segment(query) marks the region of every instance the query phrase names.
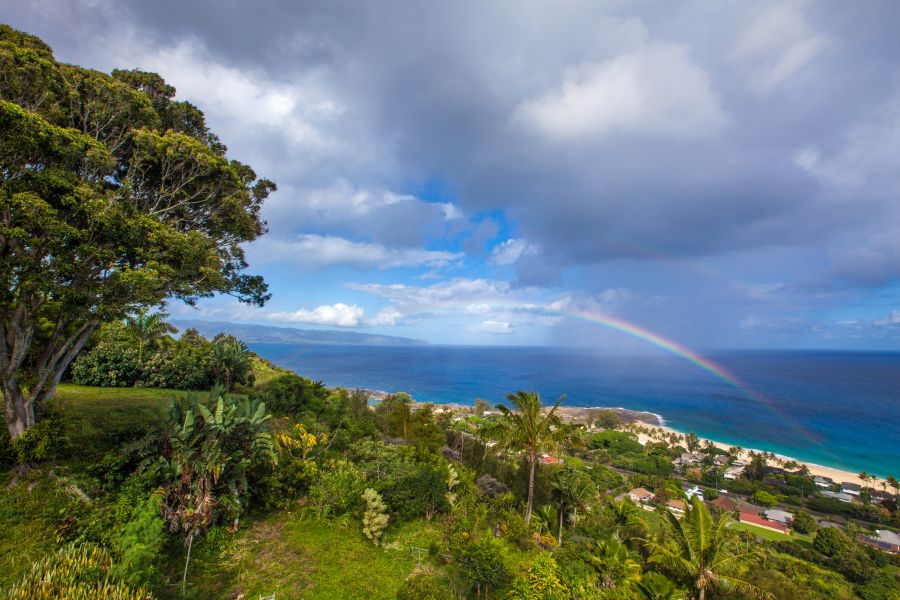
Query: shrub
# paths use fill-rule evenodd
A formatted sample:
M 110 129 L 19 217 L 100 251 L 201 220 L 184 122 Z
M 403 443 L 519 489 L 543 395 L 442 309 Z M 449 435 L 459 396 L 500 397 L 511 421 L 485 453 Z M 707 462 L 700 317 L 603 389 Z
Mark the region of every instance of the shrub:
M 386 506 L 381 496 L 374 489 L 368 488 L 363 493 L 362 498 L 366 504 L 366 508 L 363 517 L 363 532 L 375 545 L 379 545 L 382 537 L 387 526 L 389 518 L 386 512 Z
M 364 485 L 360 471 L 354 464 L 344 460 L 337 460 L 322 466 L 315 484 L 310 489 L 309 498 L 311 506 L 316 512 L 316 517 L 320 519 L 333 515 L 338 516 L 354 510 L 359 504 Z
M 106 387 L 127 387 L 132 386 L 141 378 L 141 368 L 139 364 L 137 350 L 122 344 L 110 341 L 105 341 L 100 343 L 89 352 L 81 354 L 74 362 L 71 369 L 72 379 L 76 384 Z
M 764 490 L 757 490 L 752 497 L 753 501 L 763 506 L 769 507 L 773 506 L 778 503 L 779 499 L 776 495 L 770 493 Z
M 322 382 L 318 382 L 298 375 L 294 373 L 288 373 L 275 377 L 262 386 L 258 392 L 270 410 L 276 414 L 295 415 L 308 408 L 320 408 L 327 395 L 327 389 Z
M 813 534 L 818 528 L 818 524 L 815 518 L 807 512 L 802 511 L 798 511 L 794 516 L 792 524 L 793 529 L 800 533 L 807 534 Z
M 68 547 L 55 554 L 35 562 L 30 570 L 15 584 L 0 595 L 7 600 L 64 600 L 71 599 L 112 600 L 143 600 L 149 596 L 145 589 L 131 587 L 114 575 L 114 566 L 111 558 L 107 552 L 98 547 L 85 545 L 80 547 Z
M 484 537 L 479 540 L 469 541 L 465 539 L 454 544 L 453 557 L 459 567 L 461 576 L 476 590 L 476 595 L 481 596 L 482 592 L 496 591 L 505 587 L 510 579 L 510 573 L 506 563 L 505 549 L 503 543 L 491 537 Z
M 60 420 L 53 418 L 47 418 L 37 423 L 11 442 L 11 446 L 17 461 L 23 463 L 41 462 L 55 459 L 65 455 L 71 450 L 71 442 Z
M 445 471 L 429 464 L 420 464 L 413 472 L 401 479 L 394 485 L 384 488 L 382 493 L 392 512 L 403 518 L 412 518 L 424 516 L 429 520 L 438 512 L 444 512 L 449 508 L 446 496 L 448 490 Z
M 141 382 L 144 386 L 189 390 L 209 389 L 215 381 L 212 364 L 212 351 L 210 346 L 198 346 L 185 342 L 177 342 L 171 347 L 160 350 L 145 360 Z
M 559 567 L 552 555 L 543 552 L 525 571 L 517 576 L 513 582 L 507 597 L 511 600 L 567 600 L 570 596 L 570 591 L 562 582 L 560 578 Z
M 445 578 L 433 570 L 424 568 L 417 568 L 404 582 L 397 594 L 397 600 L 454 600 L 455 596 Z
M 156 495 L 152 495 L 138 508 L 135 515 L 123 528 L 121 533 L 115 540 L 114 545 L 121 558 L 119 564 L 113 568 L 113 572 L 120 575 L 121 579 L 131 585 L 145 585 L 151 583 L 162 558 L 162 552 L 165 541 L 164 523 L 160 515 L 160 498 Z

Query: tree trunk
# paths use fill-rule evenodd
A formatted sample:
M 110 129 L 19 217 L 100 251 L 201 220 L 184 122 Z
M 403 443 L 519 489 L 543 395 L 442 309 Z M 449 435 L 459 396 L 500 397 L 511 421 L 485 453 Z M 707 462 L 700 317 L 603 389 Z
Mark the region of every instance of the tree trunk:
M 15 379 L 8 381 L 3 382 L 3 394 L 5 402 L 5 412 L 7 428 L 11 439 L 16 439 L 35 424 L 34 409 L 33 403 L 28 399 Z
M 533 506 L 534 487 L 537 458 L 536 456 L 529 456 L 528 459 L 530 464 L 529 481 L 527 503 L 525 518 L 526 525 L 530 524 L 532 514 Z
M 564 505 L 561 505 L 559 509 L 559 513 L 558 536 L 558 543 L 561 547 L 562 541 L 563 522 L 564 518 Z
M 188 552 L 187 553 L 184 572 L 183 574 L 182 589 L 182 596 L 186 595 L 186 582 L 192 547 L 192 542 L 194 536 L 192 532 L 189 536 Z

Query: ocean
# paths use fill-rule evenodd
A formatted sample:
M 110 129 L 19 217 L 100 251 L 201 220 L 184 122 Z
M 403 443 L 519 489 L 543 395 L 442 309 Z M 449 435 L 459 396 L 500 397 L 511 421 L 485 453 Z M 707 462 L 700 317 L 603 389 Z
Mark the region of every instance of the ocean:
M 420 402 L 472 404 L 477 396 L 495 404 L 503 401 L 507 393 L 522 389 L 536 389 L 548 403 L 566 393 L 565 407 L 619 407 L 656 413 L 671 428 L 734 445 L 778 453 L 808 462 L 858 472 L 864 470 L 881 477 L 892 474 L 900 477 L 900 353 L 874 352 L 743 351 L 725 352 L 705 356 L 746 383 L 748 392 L 679 357 L 666 355 L 614 356 L 583 349 L 532 347 L 384 346 L 250 344 L 253 351 L 279 365 L 332 386 L 407 392 Z

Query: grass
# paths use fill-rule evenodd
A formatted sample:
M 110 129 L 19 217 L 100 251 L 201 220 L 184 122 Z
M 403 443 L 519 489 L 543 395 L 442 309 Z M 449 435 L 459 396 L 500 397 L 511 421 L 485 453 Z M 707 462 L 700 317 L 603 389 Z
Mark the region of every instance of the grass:
M 811 542 L 812 538 L 808 535 L 798 533 L 794 532 L 790 535 L 786 535 L 778 532 L 766 529 L 745 523 L 733 523 L 728 526 L 734 530 L 745 531 L 769 541 Z
M 124 441 L 137 438 L 162 425 L 165 421 L 171 400 L 177 396 L 184 396 L 186 392 L 175 390 L 140 388 L 105 388 L 62 384 L 49 407 L 61 415 L 75 447 L 92 451 L 96 456 L 116 448 Z
M 301 518 L 300 513 L 279 512 L 253 523 L 235 536 L 218 529 L 196 554 L 189 579 L 189 595 L 194 598 L 253 598 L 274 593 L 278 599 L 392 599 L 403 582 L 416 565 L 416 560 L 410 556 L 410 545 L 426 548 L 441 537 L 438 523 L 421 520 L 399 524 L 389 529 L 383 547 L 378 547 L 364 537 L 356 520 L 350 519 L 343 523 L 339 520 L 319 521 Z

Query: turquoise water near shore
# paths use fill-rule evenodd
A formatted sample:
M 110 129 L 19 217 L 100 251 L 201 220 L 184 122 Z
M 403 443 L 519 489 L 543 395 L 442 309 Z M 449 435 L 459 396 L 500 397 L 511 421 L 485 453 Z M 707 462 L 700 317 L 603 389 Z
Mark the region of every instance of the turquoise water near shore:
M 252 349 L 270 361 L 330 385 L 407 392 L 420 401 L 471 404 L 477 396 L 494 403 L 502 402 L 509 391 L 534 388 L 548 401 L 566 393 L 565 405 L 580 407 L 620 407 L 657 413 L 671 427 L 723 442 L 783 454 L 805 461 L 857 472 L 865 470 L 882 477 L 888 474 L 900 475 L 900 353 L 872 352 L 741 351 L 712 354 L 706 356 L 736 375 L 757 393 L 752 395 L 677 357 L 661 355 L 637 356 L 613 356 L 580 349 L 533 347 L 399 346 L 364 346 L 251 344 Z

